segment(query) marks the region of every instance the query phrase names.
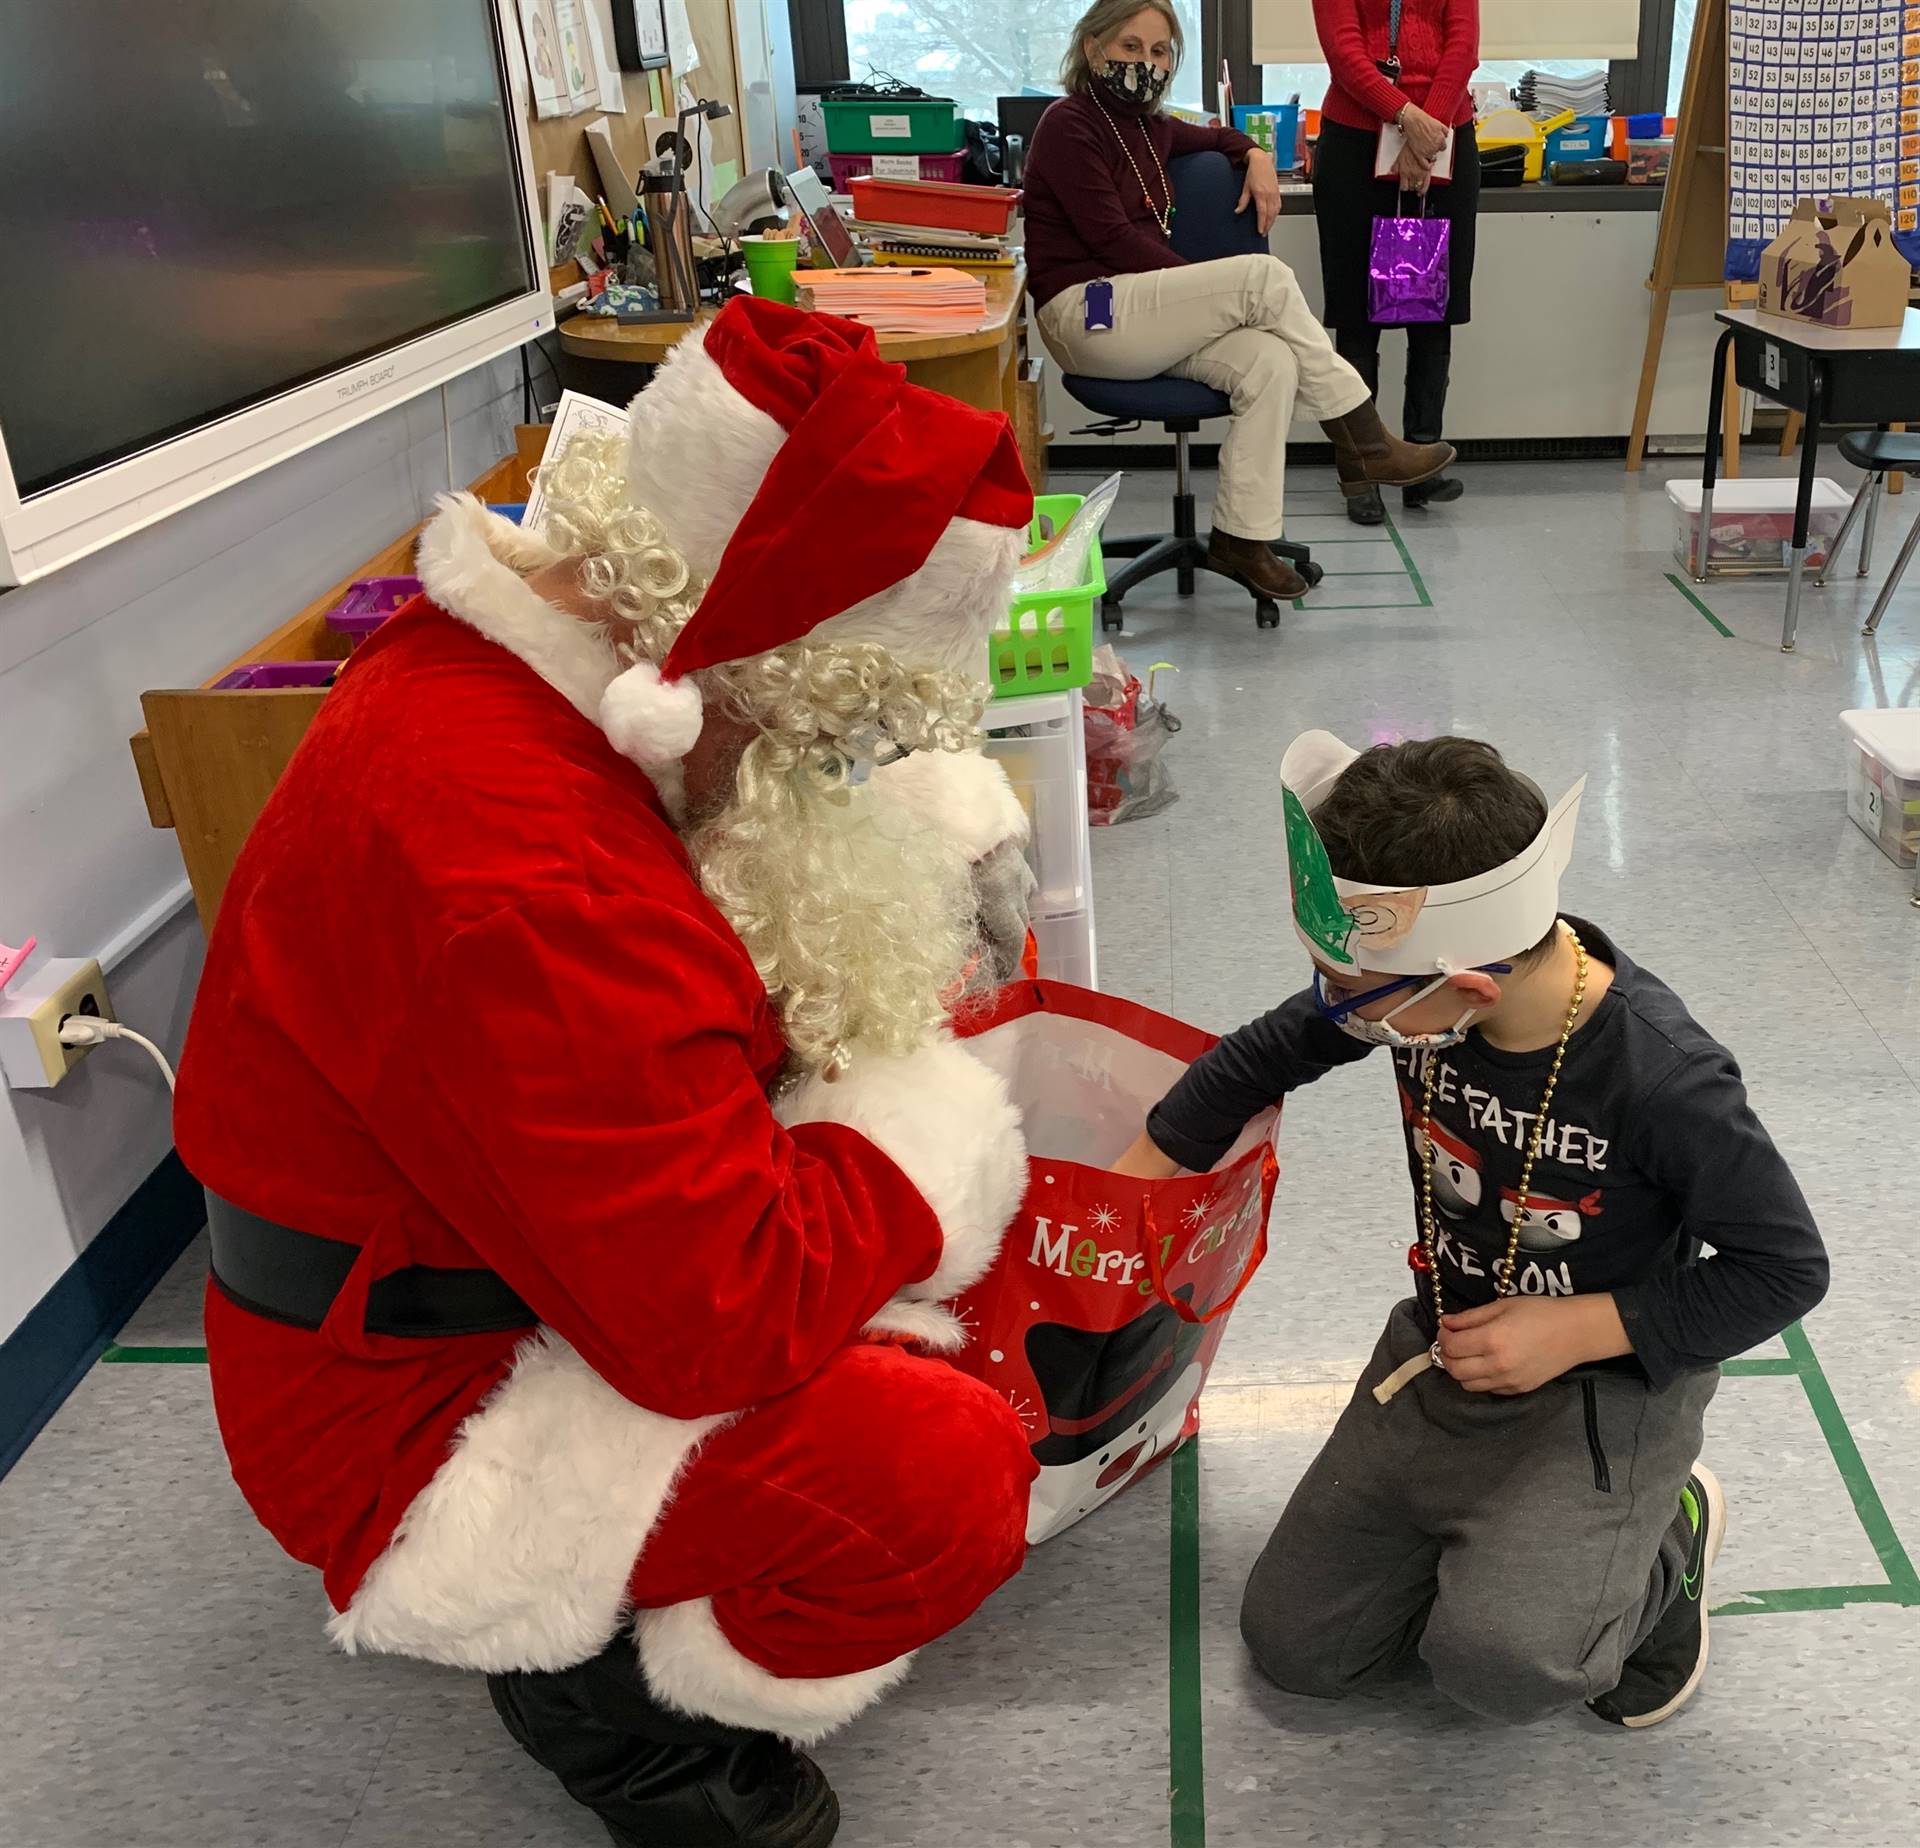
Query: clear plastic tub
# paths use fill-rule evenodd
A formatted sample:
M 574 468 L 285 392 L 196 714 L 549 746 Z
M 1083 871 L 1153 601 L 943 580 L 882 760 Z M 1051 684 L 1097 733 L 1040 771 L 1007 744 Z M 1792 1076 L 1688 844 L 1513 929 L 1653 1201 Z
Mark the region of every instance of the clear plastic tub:
M 1673 141 L 1667 137 L 1648 140 L 1638 139 L 1629 135 L 1627 140 L 1628 184 L 1664 184 L 1668 176 L 1673 152 Z
M 1709 575 L 1778 572 L 1788 569 L 1797 484 L 1793 479 L 1742 479 L 1716 483 L 1707 569 Z M 1824 476 L 1815 480 L 1809 521 L 1807 567 L 1814 570 L 1822 566 L 1850 506 L 1850 498 L 1838 482 Z M 1699 522 L 1701 483 L 1697 478 L 1668 482 L 1666 492 L 1675 514 L 1674 558 L 1691 573 L 1695 535 Z
M 1072 917 L 1090 908 L 1091 879 L 1082 706 L 1077 694 L 1042 695 L 1029 700 L 993 703 L 986 715 L 986 753 L 1002 765 L 1032 825 L 1028 855 L 1037 883 L 1031 906 L 1037 934 L 1041 922 Z
M 1920 857 L 1920 709 L 1877 710 L 1846 711 L 1840 718 L 1850 737 L 1847 747 L 1847 802 L 1849 816 L 1895 865 L 1912 869 Z

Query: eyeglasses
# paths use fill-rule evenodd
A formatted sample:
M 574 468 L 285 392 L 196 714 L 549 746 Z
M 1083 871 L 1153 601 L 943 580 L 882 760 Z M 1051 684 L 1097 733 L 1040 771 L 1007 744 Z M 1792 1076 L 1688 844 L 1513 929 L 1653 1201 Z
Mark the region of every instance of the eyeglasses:
M 1318 1011 L 1330 1022 L 1338 1024 L 1362 1007 L 1408 989 L 1425 985 L 1436 985 L 1446 979 L 1444 973 L 1437 978 L 1427 974 L 1406 976 L 1372 989 L 1338 999 L 1331 994 L 1327 976 L 1316 966 L 1314 974 L 1314 991 Z M 1511 974 L 1514 965 L 1497 963 L 1479 967 L 1475 972 L 1499 975 Z

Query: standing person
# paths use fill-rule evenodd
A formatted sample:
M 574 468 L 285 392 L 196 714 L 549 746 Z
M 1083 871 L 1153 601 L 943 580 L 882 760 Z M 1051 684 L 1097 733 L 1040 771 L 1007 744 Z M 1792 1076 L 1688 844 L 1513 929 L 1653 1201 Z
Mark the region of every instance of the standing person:
M 1343 492 L 1377 499 L 1379 485 L 1410 486 L 1437 476 L 1454 455 L 1444 444 L 1408 445 L 1384 431 L 1366 381 L 1337 354 L 1287 266 L 1266 253 L 1193 263 L 1171 247 L 1174 204 L 1166 163 L 1189 153 L 1219 150 L 1246 173 L 1238 210 L 1252 210 L 1263 235 L 1280 212 L 1274 159 L 1237 130 L 1177 122 L 1160 111 L 1182 50 L 1181 28 L 1171 12 L 1132 0 L 1096 0 L 1076 26 L 1061 74 L 1066 96 L 1047 111 L 1035 133 L 1024 176 L 1028 281 L 1043 339 L 1062 369 L 1101 378 L 1142 379 L 1168 372 L 1213 386 L 1232 398 L 1233 418 L 1222 452 L 1209 559 L 1260 595 L 1287 600 L 1305 594 L 1306 583 L 1270 546 L 1283 532 L 1285 446 L 1298 396 L 1329 433 Z
M 1324 283 L 1325 315 L 1339 353 L 1355 367 L 1377 398 L 1381 326 L 1369 317 L 1368 280 L 1373 221 L 1408 209 L 1408 195 L 1416 196 L 1425 212 L 1450 221 L 1449 302 L 1444 323 L 1408 325 L 1403 428 L 1409 443 L 1440 443 L 1449 378 L 1452 328 L 1470 320 L 1480 169 L 1469 84 L 1479 59 L 1478 0 L 1313 0 L 1317 32 L 1332 73 L 1314 163 L 1313 187 Z M 1461 498 L 1461 481 L 1438 474 L 1403 489 L 1404 505 L 1414 509 Z M 1394 179 L 1374 177 L 1381 134 L 1390 125 L 1405 138 Z M 1376 487 L 1347 500 L 1349 519 L 1368 526 L 1384 523 L 1385 509 Z M 1451 176 L 1435 172 L 1452 136 Z

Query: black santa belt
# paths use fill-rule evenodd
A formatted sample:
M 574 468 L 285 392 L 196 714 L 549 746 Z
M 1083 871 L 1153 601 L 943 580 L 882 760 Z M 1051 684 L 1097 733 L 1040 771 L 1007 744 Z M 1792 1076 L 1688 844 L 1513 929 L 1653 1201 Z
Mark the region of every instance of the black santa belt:
M 310 1331 L 320 1329 L 361 1253 L 361 1246 L 300 1231 L 250 1213 L 207 1190 L 212 1276 L 224 1294 L 240 1307 L 271 1320 Z M 532 1329 L 539 1319 L 499 1275 L 487 1269 L 413 1265 L 381 1276 L 369 1285 L 363 1326 L 366 1333 L 401 1338 L 429 1339 Z

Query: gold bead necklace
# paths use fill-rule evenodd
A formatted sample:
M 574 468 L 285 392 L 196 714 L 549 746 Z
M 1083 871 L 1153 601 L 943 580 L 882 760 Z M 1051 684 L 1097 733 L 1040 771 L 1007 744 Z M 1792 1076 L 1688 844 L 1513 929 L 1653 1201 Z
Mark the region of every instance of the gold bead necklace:
M 1494 1270 L 1497 1296 L 1518 1295 L 1514 1277 L 1522 1228 L 1525 1221 L 1534 1166 L 1544 1144 L 1549 1113 L 1569 1045 L 1585 1000 L 1590 960 L 1576 931 L 1562 923 L 1576 955 L 1576 982 L 1525 1155 L 1518 1187 L 1512 1229 L 1504 1257 Z M 1437 1235 L 1432 1198 L 1435 1149 L 1431 1126 L 1439 1055 L 1430 1052 L 1424 1079 L 1421 1115 L 1417 1124 L 1421 1140 L 1422 1172 L 1419 1255 L 1430 1282 L 1437 1334 L 1430 1351 L 1432 1365 L 1445 1369 L 1438 1334 L 1445 1311 L 1437 1259 Z

